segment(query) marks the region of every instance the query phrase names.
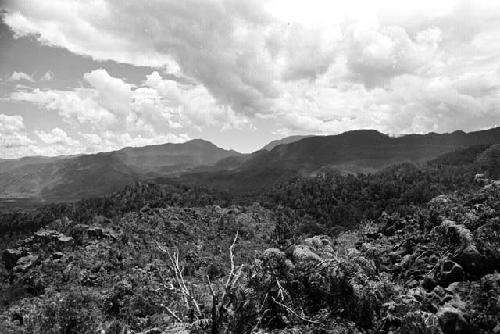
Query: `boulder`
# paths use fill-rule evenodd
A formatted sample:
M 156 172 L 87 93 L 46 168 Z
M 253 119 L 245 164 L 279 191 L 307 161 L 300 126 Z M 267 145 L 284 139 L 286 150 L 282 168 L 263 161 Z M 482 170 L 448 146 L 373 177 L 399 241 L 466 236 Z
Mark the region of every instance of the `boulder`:
M 17 261 L 25 255 L 23 251 L 19 249 L 5 249 L 2 254 L 2 258 L 4 263 L 5 269 L 10 270 L 16 266 Z
M 39 256 L 37 255 L 30 254 L 19 259 L 14 269 L 15 272 L 24 272 L 31 268 L 38 262 Z
M 78 224 L 72 229 L 71 235 L 80 243 L 87 239 L 101 239 L 108 238 L 113 240 L 117 240 L 120 236 L 112 230 L 108 228 L 104 228 L 100 226 L 91 226 L 84 224 Z
M 464 249 L 459 252 L 454 258 L 453 260 L 461 266 L 462 266 L 465 271 L 466 272 L 474 276 L 479 275 L 483 271 L 484 263 L 484 256 L 482 256 L 475 245 L 469 245 Z
M 437 276 L 437 281 L 439 285 L 443 286 L 447 286 L 452 283 L 464 280 L 464 275 L 463 268 L 458 264 L 450 260 L 446 260 L 441 264 L 439 272 Z
M 73 238 L 65 235 L 57 231 L 53 230 L 48 230 L 42 229 L 34 233 L 34 237 L 33 241 L 40 244 L 47 244 L 51 242 L 53 242 L 57 243 L 62 246 L 68 246 L 72 244 L 73 242 Z
M 474 181 L 479 184 L 484 186 L 490 183 L 491 181 L 486 177 L 484 173 L 477 173 L 474 177 Z
M 321 257 L 312 251 L 309 246 L 303 245 L 295 245 L 297 246 L 292 246 L 288 251 L 287 249 L 287 253 L 294 263 L 305 262 L 319 262 L 321 261 Z
M 437 316 L 439 321 L 440 326 L 444 334 L 462 334 L 468 333 L 469 326 L 463 314 L 463 312 L 454 307 L 450 306 L 444 306 L 438 310 Z
M 73 238 L 68 236 L 62 235 L 58 237 L 57 240 L 58 243 L 64 246 L 68 246 L 72 244 L 74 240 Z
M 437 232 L 443 235 L 446 241 L 451 244 L 457 246 L 461 246 L 464 248 L 474 243 L 474 240 L 471 231 L 461 224 L 457 224 L 457 223 L 451 220 L 444 220 L 441 225 L 436 228 Z
M 54 252 L 52 255 L 53 258 L 56 259 L 60 259 L 64 257 L 64 253 L 60 252 Z
M 430 276 L 425 275 L 422 281 L 422 287 L 428 291 L 432 291 L 435 287 L 437 284 L 437 282 Z

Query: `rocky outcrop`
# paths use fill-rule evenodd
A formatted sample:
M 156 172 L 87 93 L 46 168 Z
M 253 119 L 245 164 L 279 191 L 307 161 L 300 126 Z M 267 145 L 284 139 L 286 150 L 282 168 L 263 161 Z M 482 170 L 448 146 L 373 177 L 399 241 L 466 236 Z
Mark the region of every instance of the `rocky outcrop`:
M 23 257 L 25 254 L 24 250 L 19 249 L 7 249 L 3 251 L 2 255 L 2 259 L 4 263 L 5 269 L 10 270 L 14 268 L 18 260 Z
M 108 239 L 112 241 L 118 240 L 120 234 L 109 228 L 105 228 L 100 226 L 94 225 L 78 224 L 72 229 L 71 233 L 72 237 L 79 243 L 82 244 L 90 240 Z
M 33 243 L 44 244 L 55 243 L 60 246 L 65 247 L 73 245 L 73 238 L 65 235 L 59 232 L 54 230 L 49 230 L 43 229 L 34 233 L 33 238 Z
M 443 333 L 448 334 L 465 334 L 469 333 L 469 326 L 464 316 L 463 312 L 453 307 L 449 306 L 445 306 L 438 310 L 437 316 Z
M 21 258 L 17 261 L 16 265 L 14 268 L 14 272 L 19 273 L 25 272 L 26 271 L 36 265 L 39 259 L 38 255 L 31 254 Z
M 440 269 L 437 275 L 436 280 L 438 284 L 445 287 L 452 283 L 464 280 L 464 272 L 462 267 L 458 264 L 450 260 L 446 260 L 441 263 Z
M 321 257 L 315 253 L 306 245 L 297 245 L 289 248 L 286 252 L 286 253 L 290 258 L 294 264 L 297 264 L 305 262 L 319 262 L 321 261 Z

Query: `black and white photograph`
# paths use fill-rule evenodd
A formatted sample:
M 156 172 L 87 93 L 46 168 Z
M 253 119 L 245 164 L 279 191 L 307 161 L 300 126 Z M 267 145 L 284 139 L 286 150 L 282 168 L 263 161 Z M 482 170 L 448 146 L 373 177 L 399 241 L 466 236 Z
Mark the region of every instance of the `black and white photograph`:
M 500 0 L 0 0 L 0 334 L 500 334 Z

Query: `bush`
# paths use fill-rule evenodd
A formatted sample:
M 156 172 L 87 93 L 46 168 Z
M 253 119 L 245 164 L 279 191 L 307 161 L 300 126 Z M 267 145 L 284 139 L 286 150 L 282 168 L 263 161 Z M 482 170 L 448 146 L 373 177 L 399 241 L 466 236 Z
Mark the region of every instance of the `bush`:
M 64 295 L 58 292 L 43 303 L 38 309 L 37 313 L 30 315 L 27 320 L 27 331 L 31 333 L 58 334 L 96 333 L 101 326 L 103 320 L 101 308 L 102 299 L 94 292 L 72 291 Z

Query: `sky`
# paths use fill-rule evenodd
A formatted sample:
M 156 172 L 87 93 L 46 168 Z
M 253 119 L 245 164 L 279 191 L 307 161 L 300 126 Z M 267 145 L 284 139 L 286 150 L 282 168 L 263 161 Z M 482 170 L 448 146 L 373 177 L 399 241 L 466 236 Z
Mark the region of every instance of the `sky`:
M 223 148 L 246 152 L 256 151 L 270 141 L 287 136 L 305 134 L 329 135 L 355 129 L 374 129 L 393 135 L 434 132 L 470 131 L 500 126 L 500 0 L 343 1 L 245 0 L 0 0 L 0 158 L 16 158 L 29 155 L 62 155 L 114 150 L 129 146 L 184 142 L 191 139 L 204 138 Z

